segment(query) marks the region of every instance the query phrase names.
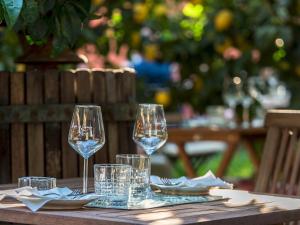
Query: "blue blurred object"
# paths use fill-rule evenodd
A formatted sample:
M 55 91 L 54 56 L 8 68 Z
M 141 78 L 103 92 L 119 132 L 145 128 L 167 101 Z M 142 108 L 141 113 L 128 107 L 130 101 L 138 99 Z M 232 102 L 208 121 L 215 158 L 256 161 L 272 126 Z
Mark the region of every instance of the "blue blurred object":
M 139 78 L 141 78 L 145 80 L 145 82 L 152 84 L 156 84 L 159 86 L 163 86 L 168 83 L 167 82 L 171 80 L 171 64 L 169 63 L 163 63 L 152 61 L 148 61 L 143 58 L 139 55 L 135 54 L 132 58 L 131 64 L 130 66 L 134 68 L 136 71 L 138 79 Z

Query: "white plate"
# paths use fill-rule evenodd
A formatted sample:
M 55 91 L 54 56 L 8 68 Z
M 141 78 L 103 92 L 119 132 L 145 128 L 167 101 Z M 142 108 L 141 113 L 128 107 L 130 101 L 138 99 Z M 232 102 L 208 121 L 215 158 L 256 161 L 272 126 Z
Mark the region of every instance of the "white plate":
M 43 209 L 49 209 L 62 210 L 79 209 L 83 207 L 83 206 L 96 199 L 95 197 L 94 199 L 90 199 L 72 200 L 68 200 L 64 199 L 58 200 L 52 200 L 50 201 L 41 208 Z
M 92 201 L 93 201 L 100 197 L 98 196 L 91 196 L 86 198 L 80 199 L 53 199 L 46 203 L 41 209 L 64 210 L 77 209 L 83 208 L 82 207 L 85 205 Z M 25 199 L 33 201 L 35 200 L 33 199 L 39 199 L 38 197 L 30 196 L 23 196 L 18 198 L 20 199 L 18 200 Z

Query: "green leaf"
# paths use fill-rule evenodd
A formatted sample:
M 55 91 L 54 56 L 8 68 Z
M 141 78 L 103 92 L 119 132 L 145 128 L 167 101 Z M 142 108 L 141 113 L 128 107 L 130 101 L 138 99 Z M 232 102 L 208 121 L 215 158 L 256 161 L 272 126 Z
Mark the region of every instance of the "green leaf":
M 0 25 L 1 23 L 4 18 L 3 9 L 2 10 L 2 6 L 0 3 Z
M 24 19 L 28 24 L 32 24 L 38 19 L 39 15 L 38 5 L 36 1 L 34 0 L 26 0 L 25 3 L 25 7 L 24 7 L 22 12 L 22 16 Z
M 41 13 L 42 14 L 44 15 L 52 9 L 53 9 L 53 8 L 55 5 L 55 0 L 39 0 L 39 9 Z
M 23 4 L 23 0 L 0 0 L 0 2 L 2 6 L 3 13 L 3 17 L 5 18 L 6 23 L 9 27 L 13 27 L 17 20 L 21 11 Z
M 81 20 L 82 21 L 83 21 L 89 17 L 89 7 L 82 3 L 86 2 L 84 1 L 83 0 L 81 4 L 80 0 L 79 2 L 75 1 L 73 1 L 69 3 L 74 6 L 74 7 L 77 13 Z
M 28 27 L 28 31 L 30 35 L 34 41 L 38 41 L 44 39 L 48 31 L 48 27 L 49 28 L 47 24 L 43 19 L 38 19 L 40 20 L 35 21 L 35 23 L 34 23 Z
M 66 5 L 64 12 L 61 16 L 61 32 L 63 36 L 64 36 L 71 47 L 74 45 L 81 31 L 81 26 L 82 24 L 80 19 L 74 8 L 73 9 L 72 5 Z
M 64 38 L 58 37 L 54 37 L 52 44 L 53 46 L 52 52 L 54 57 L 58 55 L 64 51 L 67 47 L 67 43 L 66 43 Z

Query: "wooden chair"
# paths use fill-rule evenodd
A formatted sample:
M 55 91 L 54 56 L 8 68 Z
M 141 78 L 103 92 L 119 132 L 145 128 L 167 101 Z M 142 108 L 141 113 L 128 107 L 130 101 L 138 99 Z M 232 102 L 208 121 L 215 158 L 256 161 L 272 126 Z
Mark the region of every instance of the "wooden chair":
M 300 138 L 299 140 L 300 132 L 300 110 L 272 110 L 267 113 L 265 124 L 268 130 L 263 153 L 259 170 L 258 177 L 255 188 L 255 191 L 260 192 L 264 192 L 280 194 L 296 195 L 300 195 Z

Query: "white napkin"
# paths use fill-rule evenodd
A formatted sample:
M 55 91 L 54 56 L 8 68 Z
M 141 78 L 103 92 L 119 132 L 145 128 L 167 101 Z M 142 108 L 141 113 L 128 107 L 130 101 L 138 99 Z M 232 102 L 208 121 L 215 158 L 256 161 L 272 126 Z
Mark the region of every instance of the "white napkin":
M 19 201 L 20 201 L 28 207 L 31 211 L 35 212 L 42 207 L 48 202 L 52 200 L 63 199 L 71 199 L 67 197 L 73 192 L 68 188 L 58 188 L 58 187 L 48 190 L 39 191 L 35 188 L 29 187 L 22 187 L 22 188 L 0 191 L 0 201 L 7 197 L 13 198 Z M 79 199 L 86 199 L 86 195 L 85 197 Z
M 207 190 L 212 187 L 216 187 L 226 189 L 232 189 L 233 185 L 224 181 L 219 178 L 218 178 L 210 171 L 209 171 L 203 176 L 191 179 L 185 178 L 187 177 L 182 177 L 174 179 L 170 179 L 173 184 L 171 185 L 165 185 L 162 181 L 160 177 L 156 176 L 150 176 L 151 184 L 152 185 L 161 189 L 165 189 L 184 190 L 195 191 L 199 190 L 204 191 L 202 190 Z

